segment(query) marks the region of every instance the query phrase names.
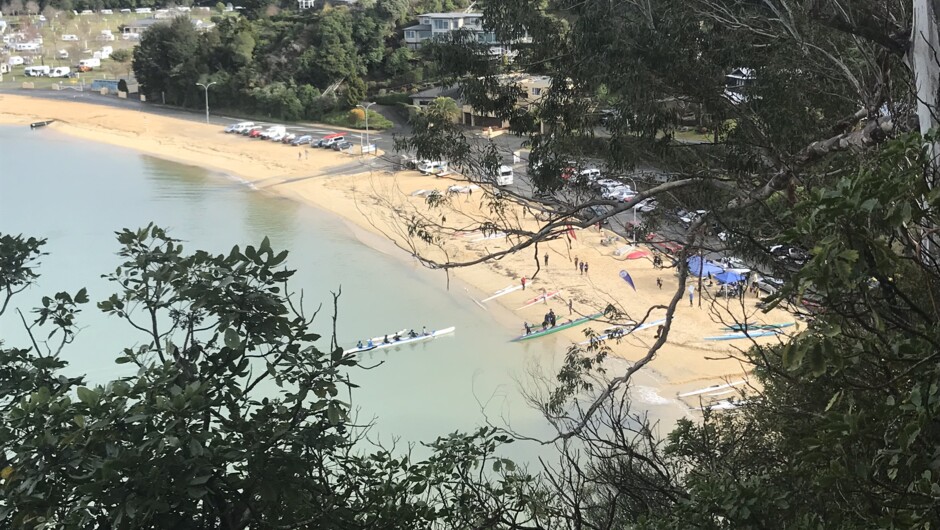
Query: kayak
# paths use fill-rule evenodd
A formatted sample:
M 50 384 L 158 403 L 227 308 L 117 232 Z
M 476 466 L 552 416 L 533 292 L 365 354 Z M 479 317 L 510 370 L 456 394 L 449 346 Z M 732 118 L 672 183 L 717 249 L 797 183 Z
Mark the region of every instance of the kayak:
M 734 331 L 739 332 L 747 330 L 769 330 L 780 329 L 793 326 L 796 323 L 791 322 L 789 323 L 767 324 L 737 324 L 721 328 L 728 331 Z
M 395 332 L 385 335 L 372 338 L 373 343 L 378 343 L 384 341 L 385 337 L 389 337 L 389 339 L 393 338 L 396 334 Z M 405 336 L 408 332 L 408 329 L 402 329 L 396 333 L 401 337 Z M 364 341 L 364 345 L 365 343 L 368 341 Z
M 514 342 L 518 342 L 541 337 L 567 329 L 595 320 L 604 315 L 603 311 L 592 315 L 587 316 L 542 330 L 523 335 L 511 340 Z
M 484 299 L 480 302 L 486 302 L 504 295 L 508 294 L 517 290 L 524 289 L 520 283 L 519 285 L 512 286 L 502 289 L 498 291 L 493 295 Z
M 606 340 L 616 333 L 622 331 L 622 336 L 625 336 L 637 331 L 645 329 L 664 323 L 666 319 L 661 319 L 656 321 L 640 325 L 631 329 L 630 326 L 619 326 L 605 330 L 604 334 L 594 337 L 593 340 L 595 343 Z M 592 343 L 592 338 L 578 343 L 578 345 L 586 345 Z
M 517 311 L 547 300 L 557 296 L 561 292 L 556 290 L 538 296 L 532 299 L 526 301 L 523 306 L 517 308 Z
M 737 333 L 731 333 L 723 335 L 708 337 L 704 337 L 704 340 L 732 340 L 748 338 L 754 338 L 770 336 L 774 336 L 778 334 L 778 330 L 756 330 L 754 331 L 745 331 Z
M 371 348 L 367 346 L 360 348 L 357 347 L 345 350 L 345 353 L 356 353 L 368 351 L 372 351 L 430 340 L 443 335 L 455 332 L 455 327 L 449 327 L 443 329 L 432 331 L 425 334 L 420 334 L 415 337 L 404 337 L 397 341 L 393 341 L 388 343 L 375 343 Z

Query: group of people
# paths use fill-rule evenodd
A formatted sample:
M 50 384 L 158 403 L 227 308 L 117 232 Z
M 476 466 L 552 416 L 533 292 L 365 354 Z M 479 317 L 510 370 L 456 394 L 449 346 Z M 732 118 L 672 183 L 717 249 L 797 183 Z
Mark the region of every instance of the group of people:
M 389 344 L 403 340 L 403 338 L 399 333 L 395 333 L 390 340 L 389 335 L 385 335 L 382 341 L 377 345 Z M 412 339 L 421 336 L 426 336 L 430 334 L 425 327 L 422 327 L 422 331 L 420 335 L 413 329 L 409 331 L 406 335 L 407 338 Z M 359 340 L 357 344 L 357 349 L 364 349 L 373 348 L 377 346 L 372 339 L 368 339 L 364 346 L 363 341 Z
M 557 317 L 552 308 L 549 312 L 545 314 L 543 321 L 541 325 L 543 331 L 551 327 L 555 327 L 557 324 Z M 525 334 L 528 335 L 532 333 L 532 326 L 526 321 L 524 324 Z

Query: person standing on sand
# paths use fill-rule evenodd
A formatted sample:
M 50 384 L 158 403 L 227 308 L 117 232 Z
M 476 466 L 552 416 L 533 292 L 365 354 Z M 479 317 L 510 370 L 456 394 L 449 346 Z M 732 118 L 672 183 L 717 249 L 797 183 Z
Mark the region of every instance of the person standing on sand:
M 547 267 L 548 265 L 549 258 L 549 254 L 546 252 L 544 255 L 544 266 Z
M 525 321 L 524 324 L 525 331 L 525 335 L 529 335 L 531 332 L 531 326 L 529 325 L 527 321 Z
M 693 304 L 693 302 L 695 294 L 695 287 L 691 284 L 688 288 L 688 292 L 690 303 L 690 308 Z
M 301 152 L 298 152 L 298 160 L 301 160 L 302 156 Z
M 569 311 L 569 315 L 570 317 L 573 313 L 573 300 L 571 299 L 569 299 L 568 306 Z
M 579 268 L 579 258 L 576 256 L 574 259 L 574 264 L 577 271 Z
M 585 263 L 582 261 L 579 268 L 580 270 L 580 274 L 583 275 L 584 273 L 584 269 Z
M 589 271 L 589 267 L 588 263 L 584 262 L 583 261 L 584 270 L 584 274 L 587 275 Z
M 659 277 L 657 277 L 656 282 L 657 285 L 660 290 L 661 290 L 663 286 L 663 282 L 661 278 Z
M 527 279 L 523 276 L 521 279 L 521 284 L 523 292 L 526 288 Z

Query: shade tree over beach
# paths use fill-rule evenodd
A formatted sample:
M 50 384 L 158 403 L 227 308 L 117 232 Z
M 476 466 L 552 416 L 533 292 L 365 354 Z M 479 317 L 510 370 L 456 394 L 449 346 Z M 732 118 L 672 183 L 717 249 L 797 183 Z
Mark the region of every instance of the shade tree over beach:
M 936 3 L 925 1 L 747 2 L 730 0 L 593 2 L 549 1 L 545 12 L 522 0 L 484 3 L 483 13 L 501 40 L 528 33 L 532 45 L 520 45 L 513 68 L 553 78 L 551 90 L 537 104 L 518 105 L 523 89 L 505 79 L 506 65 L 486 59 L 458 34 L 432 51 L 470 106 L 510 123 L 509 132 L 527 137 L 529 176 L 538 193 L 521 195 L 502 189 L 482 199 L 493 214 L 473 226 L 447 226 L 435 212 L 402 220 L 415 236 L 411 248 L 431 268 L 451 270 L 521 252 L 532 255 L 531 270 L 541 271 L 539 245 L 567 237 L 571 226 L 587 228 L 654 196 L 663 209 L 707 210 L 677 240 L 678 283 L 662 334 L 637 363 L 618 373 L 603 373 L 605 349 L 570 350 L 565 367 L 532 398 L 558 430 L 555 437 L 541 442 L 558 444 L 564 457 L 548 475 L 572 513 L 590 514 L 588 527 L 756 527 L 772 520 L 777 527 L 924 527 L 936 525 L 938 484 L 933 456 L 937 451 L 938 308 L 936 126 L 938 65 L 934 53 L 938 39 Z M 706 414 L 702 424 L 685 421 L 660 445 L 644 427 L 641 415 L 631 412 L 624 394 L 633 372 L 664 353 L 677 303 L 692 278 L 685 259 L 709 252 L 733 253 L 786 280 L 784 287 L 765 300 L 766 308 L 781 307 L 808 319 L 809 327 L 784 344 L 755 345 L 737 355 L 755 376 L 744 406 L 731 415 Z M 505 157 L 493 145 L 430 113 L 416 119 L 414 135 L 398 143 L 421 158 L 444 160 L 470 180 L 485 181 Z M 593 163 L 628 185 L 639 165 L 670 176 L 625 202 L 598 199 L 561 178 Z M 507 247 L 470 260 L 452 261 L 429 251 L 459 231 L 506 234 Z M 809 258 L 802 266 L 770 252 L 776 244 L 807 250 Z M 680 130 L 691 119 L 710 136 L 705 142 L 682 142 Z M 750 73 L 747 85 L 728 89 L 723 78 L 737 68 Z M 538 215 L 538 228 L 519 222 L 518 209 Z M 640 235 L 669 221 L 653 215 Z M 607 108 L 604 134 L 600 134 L 598 102 Z M 650 315 L 624 314 L 623 320 L 644 323 Z M 452 197 L 434 196 L 430 206 L 445 206 Z

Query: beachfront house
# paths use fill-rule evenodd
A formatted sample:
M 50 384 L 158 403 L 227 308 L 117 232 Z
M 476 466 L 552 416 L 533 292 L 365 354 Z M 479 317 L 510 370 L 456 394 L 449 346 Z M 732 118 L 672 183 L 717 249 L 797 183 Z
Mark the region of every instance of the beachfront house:
M 746 90 L 756 81 L 756 76 L 753 70 L 749 68 L 740 67 L 733 70 L 725 76 L 725 85 L 724 94 L 731 102 L 736 104 L 747 101 Z
M 477 127 L 505 128 L 509 126 L 508 121 L 503 120 L 490 113 L 476 109 L 462 99 L 460 87 L 454 86 L 448 87 L 435 87 L 413 94 L 411 100 L 414 106 L 420 108 L 425 106 L 438 97 L 448 97 L 455 100 L 461 108 L 461 122 L 465 125 Z M 499 77 L 499 82 L 507 85 L 514 84 L 519 90 L 519 96 L 516 104 L 517 108 L 527 109 L 538 105 L 547 96 L 552 84 L 552 77 L 526 74 L 507 74 Z
M 419 49 L 422 44 L 430 39 L 440 38 L 458 30 L 470 31 L 471 38 L 479 43 L 488 45 L 489 53 L 496 56 L 513 55 L 509 43 L 499 43 L 493 32 L 484 28 L 483 14 L 479 13 L 466 13 L 452 12 L 450 13 L 430 13 L 419 15 L 418 24 L 404 29 L 404 41 L 406 46 L 411 49 Z M 527 41 L 527 37 L 519 41 Z

